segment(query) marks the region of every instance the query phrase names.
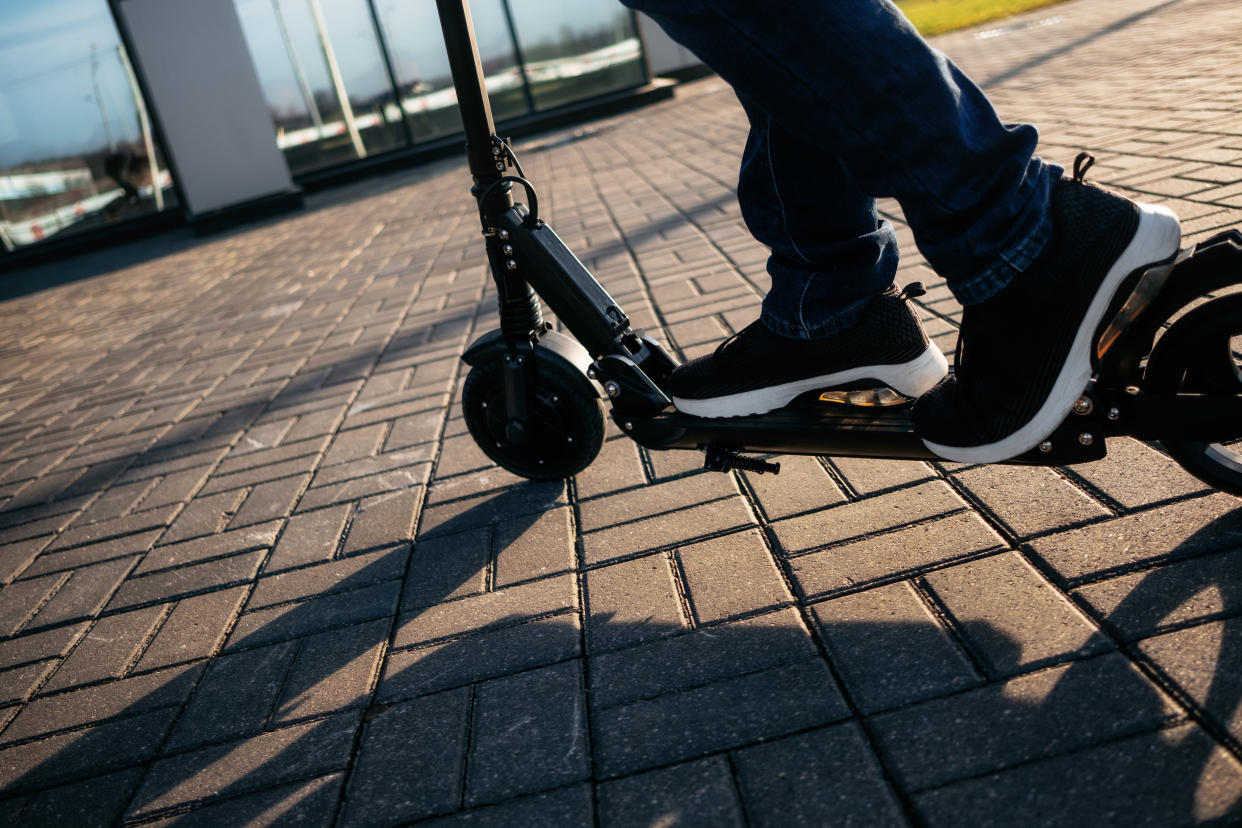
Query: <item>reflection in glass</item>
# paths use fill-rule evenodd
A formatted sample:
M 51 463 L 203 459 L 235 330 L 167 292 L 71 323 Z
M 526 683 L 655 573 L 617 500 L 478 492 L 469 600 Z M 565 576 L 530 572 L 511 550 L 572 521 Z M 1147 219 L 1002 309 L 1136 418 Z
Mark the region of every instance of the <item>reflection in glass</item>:
M 641 46 L 631 13 L 614 0 L 574 0 L 573 4 L 554 0 L 509 0 L 532 94 L 537 108 L 543 110 L 607 93 L 640 85 L 646 81 Z
M 277 129 L 278 141 L 295 173 L 348 161 L 379 151 L 460 133 L 461 122 L 435 3 L 431 0 L 234 0 Z M 599 95 L 640 85 L 646 80 L 641 48 L 631 13 L 613 0 L 473 0 L 470 5 L 483 70 L 494 116 L 502 121 Z
M 236 9 L 277 130 L 277 142 L 295 173 L 352 160 L 405 145 L 406 138 L 366 0 L 236 0 Z
M 164 209 L 176 200 L 168 170 L 153 137 L 137 84 L 105 0 L 45 0 L 39 3 L 6 3 L 0 39 L 0 245 L 8 251 L 68 232 L 97 227 Z
M 446 52 L 435 4 L 432 0 L 374 0 L 384 29 L 405 112 L 417 141 L 458 133 L 462 128 Z M 480 56 L 494 117 L 501 120 L 526 114 L 529 109 L 511 33 L 500 0 L 473 0 L 471 9 Z

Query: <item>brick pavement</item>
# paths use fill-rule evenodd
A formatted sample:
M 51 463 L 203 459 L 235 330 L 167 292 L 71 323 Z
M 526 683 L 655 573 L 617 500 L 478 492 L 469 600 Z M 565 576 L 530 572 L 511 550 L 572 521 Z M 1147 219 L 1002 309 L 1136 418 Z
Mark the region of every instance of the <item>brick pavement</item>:
M 779 478 L 702 473 L 694 453 L 646 453 L 612 430 L 598 461 L 567 484 L 527 484 L 492 466 L 469 440 L 455 404 L 464 345 L 494 325 L 494 308 L 460 163 L 449 162 L 317 195 L 306 212 L 201 241 L 175 235 L 26 274 L 75 281 L 0 303 L 0 813 L 8 824 L 376 824 L 429 820 L 497 825 L 1080 824 L 1164 825 L 1235 820 L 1242 811 L 1242 590 L 1238 499 L 1208 491 L 1149 444 L 1117 440 L 1106 462 L 1053 470 L 790 457 Z M 1194 241 L 1242 219 L 1242 9 L 1232 0 L 1076 0 L 996 28 L 937 41 L 988 87 L 1004 116 L 1041 124 L 1044 153 L 1064 163 L 1083 147 L 1097 153 L 1099 179 L 1175 207 Z M 744 130 L 741 112 L 719 80 L 689 84 L 668 104 L 524 142 L 520 149 L 555 227 L 635 317 L 691 357 L 750 320 L 765 284 L 764 251 L 743 231 L 731 190 Z M 959 310 L 899 228 L 908 254 L 902 276 L 927 282 L 924 317 L 949 352 Z

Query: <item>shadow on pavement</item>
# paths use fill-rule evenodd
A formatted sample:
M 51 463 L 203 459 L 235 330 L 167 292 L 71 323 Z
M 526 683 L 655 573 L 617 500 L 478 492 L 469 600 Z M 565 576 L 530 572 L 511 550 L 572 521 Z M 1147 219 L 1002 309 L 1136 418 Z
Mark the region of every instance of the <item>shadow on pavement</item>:
M 589 581 L 579 613 L 577 579 L 567 570 L 492 592 L 486 599 L 454 598 L 465 582 L 454 543 L 532 500 L 519 484 L 451 518 L 433 533 L 449 543 L 416 542 L 405 578 L 393 579 L 390 564 L 373 562 L 334 586 L 335 604 L 327 596 L 247 613 L 213 659 L 102 685 L 116 693 L 68 693 L 30 704 L 5 733 L 3 817 L 8 824 L 101 824 L 181 815 L 210 824 L 256 821 L 375 824 L 416 820 L 495 803 L 495 824 L 543 824 L 593 819 L 589 780 L 596 781 L 602 822 L 671 825 L 739 818 L 736 790 L 759 823 L 901 823 L 903 810 L 928 825 L 1162 825 L 1203 823 L 1241 814 L 1237 740 L 1226 731 L 1242 711 L 1242 629 L 1236 616 L 1129 644 L 1142 670 L 1115 649 L 1008 677 L 990 674 L 970 641 L 1014 649 L 1019 645 L 988 625 L 962 629 L 949 658 L 970 666 L 965 684 L 936 682 L 943 663 L 901 663 L 902 653 L 874 652 L 879 642 L 926 638 L 932 624 L 820 624 L 791 607 L 690 632 L 656 622 L 622 625 L 637 645 L 598 653 L 591 643 L 617 619 L 592 610 Z M 1106 628 L 1155 628 L 1213 589 L 1226 612 L 1242 606 L 1242 586 L 1226 553 L 1196 558 L 1197 578 L 1169 567 L 1144 574 L 1105 621 Z M 1161 674 L 1146 645 L 1210 626 L 1215 634 L 1196 639 L 1191 679 Z M 432 600 L 413 608 L 413 587 L 428 580 L 437 584 Z M 1242 524 L 1239 510 L 1200 531 L 1213 534 Z M 1233 757 L 1194 725 L 1197 721 L 1226 741 Z M 387 669 L 375 676 L 383 652 Z

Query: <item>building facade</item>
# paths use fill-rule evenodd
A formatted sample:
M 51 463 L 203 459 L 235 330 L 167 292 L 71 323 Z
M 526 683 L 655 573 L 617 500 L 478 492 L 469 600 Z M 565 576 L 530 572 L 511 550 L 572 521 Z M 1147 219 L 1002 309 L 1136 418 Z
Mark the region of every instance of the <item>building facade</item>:
M 323 175 L 454 141 L 461 128 L 434 0 L 40 0 L 0 0 L 5 25 L 0 36 L 0 258 L 69 237 L 102 234 L 160 216 L 192 221 L 299 193 L 300 185 Z M 614 0 L 473 0 L 471 8 L 492 108 L 499 123 L 518 122 L 645 86 L 651 72 L 638 19 Z

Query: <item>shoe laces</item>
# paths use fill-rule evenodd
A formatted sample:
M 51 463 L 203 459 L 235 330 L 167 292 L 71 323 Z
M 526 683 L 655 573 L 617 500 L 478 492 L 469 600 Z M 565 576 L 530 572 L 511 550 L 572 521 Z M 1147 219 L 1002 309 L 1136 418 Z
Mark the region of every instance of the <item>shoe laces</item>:
M 1095 158 L 1091 153 L 1083 151 L 1079 153 L 1074 162 L 1073 169 L 1073 180 L 1078 183 L 1085 183 L 1085 178 L 1088 171 L 1095 163 Z

